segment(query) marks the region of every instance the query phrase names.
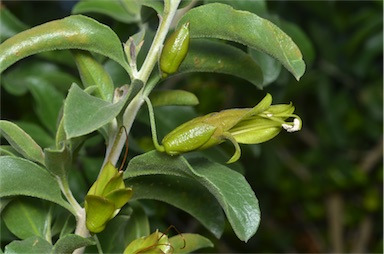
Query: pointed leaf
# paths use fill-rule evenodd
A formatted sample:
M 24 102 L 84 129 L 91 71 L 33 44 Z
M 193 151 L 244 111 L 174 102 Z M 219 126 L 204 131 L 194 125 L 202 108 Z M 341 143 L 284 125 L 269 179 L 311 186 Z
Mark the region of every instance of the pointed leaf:
M 114 85 L 112 80 L 110 76 L 99 62 L 97 62 L 89 52 L 78 50 L 72 50 L 80 75 L 84 87 L 96 86 L 98 88 L 96 94 L 99 97 L 108 102 L 112 102 L 113 95 L 114 89 Z
M 47 223 L 49 210 L 47 206 L 41 201 L 43 200 L 28 198 L 15 198 L 11 203 L 7 205 L 2 214 L 2 217 L 8 229 L 16 236 L 21 239 L 27 239 L 28 237 L 37 236 L 44 238 L 47 230 L 51 226 Z
M 0 169 L 0 198 L 4 197 L 20 195 L 36 197 L 50 201 L 60 205 L 71 212 L 74 212 L 72 208 L 62 197 L 59 185 L 52 175 L 47 172 L 47 171 L 36 164 L 27 160 L 13 157 L 4 156 L 0 158 L 1 171 Z
M 115 118 L 119 113 L 125 104 L 127 97 L 127 88 L 121 98 L 117 103 L 111 103 L 90 95 L 85 92 L 75 84 L 73 84 L 70 89 L 64 105 L 64 128 L 68 139 L 71 138 L 81 136 L 92 132 L 106 124 Z
M 13 241 L 5 247 L 4 253 L 6 254 L 21 253 L 34 253 L 38 254 L 43 253 L 51 253 L 52 249 L 52 245 L 47 241 L 40 237 L 34 236 L 27 239 L 20 241 Z
M 56 254 L 73 253 L 73 251 L 79 248 L 97 244 L 93 238 L 84 238 L 78 235 L 72 234 L 68 234 L 57 241 L 53 247 L 52 253 Z
M 44 165 L 44 154 L 41 148 L 30 136 L 14 123 L 3 120 L 0 120 L 0 133 L 9 143 L 15 150 L 21 154 L 26 158 L 40 163 L 40 164 Z
M 199 181 L 201 183 L 214 195 L 221 205 L 225 212 L 228 219 L 238 238 L 243 241 L 248 241 L 256 232 L 260 222 L 260 212 L 257 198 L 244 176 L 220 164 L 201 159 L 195 159 L 191 161 L 189 168 Z
M 299 49 L 289 36 L 271 22 L 247 11 L 239 11 L 234 9 L 228 5 L 217 3 L 213 3 L 194 8 L 185 14 L 179 22 L 179 27 L 186 22 L 190 22 L 190 38 L 214 38 L 227 40 L 237 42 L 256 49 L 268 54 L 272 56 L 278 60 L 294 75 L 297 80 L 302 76 L 305 70 L 305 64 L 302 59 L 302 55 Z
M 93 19 L 80 15 L 74 15 L 66 18 L 49 22 L 43 24 L 22 32 L 12 37 L 0 44 L 0 69 L 0 73 L 16 62 L 28 56 L 41 52 L 62 49 L 81 49 L 91 51 L 109 57 L 117 62 L 129 72 L 130 70 L 125 58 L 121 43 L 117 35 L 108 27 L 100 23 Z
M 171 157 L 156 151 L 152 151 L 142 155 L 137 156 L 131 160 L 124 174 L 127 186 L 132 186 L 133 192 L 132 200 L 139 199 L 153 199 L 163 201 L 181 209 L 189 213 L 197 219 L 217 237 L 220 237 L 223 231 L 223 226 L 224 220 L 222 212 L 217 202 L 211 194 L 200 184 L 192 178 L 187 175 L 188 168 L 180 157 Z M 186 170 L 181 170 L 182 167 Z
M 188 72 L 211 72 L 229 74 L 242 78 L 250 82 L 256 86 L 262 89 L 263 79 L 263 74 L 259 66 L 248 54 L 233 46 L 217 41 L 213 41 L 205 39 L 195 39 L 191 40 L 189 49 L 186 57 L 177 72 L 183 73 Z

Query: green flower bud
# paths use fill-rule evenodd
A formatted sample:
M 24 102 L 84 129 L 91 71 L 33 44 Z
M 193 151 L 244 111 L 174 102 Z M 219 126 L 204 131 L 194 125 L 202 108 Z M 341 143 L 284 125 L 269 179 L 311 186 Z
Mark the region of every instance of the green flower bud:
M 116 169 L 109 161 L 103 168 L 101 173 L 86 195 L 85 200 L 86 221 L 86 225 L 89 231 L 93 233 L 98 233 L 104 230 L 108 221 L 115 217 L 120 210 L 130 199 L 132 195 L 132 188 L 126 188 L 123 179 L 123 172 Z
M 160 68 L 162 72 L 162 77 L 165 78 L 170 74 L 175 73 L 178 69 L 188 52 L 189 42 L 190 38 L 189 33 L 189 22 L 184 24 L 167 39 L 162 50 L 159 62 L 160 62 Z
M 238 143 L 247 144 L 255 144 L 264 142 L 269 140 L 276 136 L 283 128 L 290 132 L 296 131 L 301 129 L 301 121 L 299 117 L 293 114 L 294 108 L 292 104 L 275 105 L 271 106 L 272 98 L 268 93 L 263 100 L 253 108 L 223 110 L 223 111 L 209 114 L 205 116 L 195 118 L 181 125 L 165 136 L 162 142 L 162 146 L 157 146 L 157 150 L 164 152 L 170 155 L 175 155 L 191 151 L 205 149 L 221 143 L 228 139 L 235 147 L 235 153 L 227 163 L 231 163 L 236 161 L 240 158 L 241 151 Z M 294 122 L 286 122 L 286 119 L 294 117 Z
M 148 236 L 139 238 L 133 241 L 128 245 L 124 251 L 124 254 L 128 254 L 149 253 L 173 253 L 173 249 L 170 243 L 169 242 L 168 237 L 166 234 L 159 232 L 156 230 L 157 231 Z

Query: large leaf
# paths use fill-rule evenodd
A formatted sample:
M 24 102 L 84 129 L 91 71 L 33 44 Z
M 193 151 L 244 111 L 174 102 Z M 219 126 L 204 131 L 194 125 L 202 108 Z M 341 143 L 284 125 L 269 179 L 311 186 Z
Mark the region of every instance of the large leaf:
M 26 198 L 15 198 L 11 203 L 7 205 L 2 214 L 2 217 L 8 229 L 16 236 L 21 239 L 25 239 L 33 236 L 37 236 L 45 238 L 46 234 L 49 229 L 50 225 L 49 221 L 50 219 L 49 211 L 49 207 L 40 200 L 36 199 Z
M 44 154 L 40 146 L 25 132 L 19 127 L 15 124 L 11 122 L 3 120 L 0 120 L 0 132 L 1 136 L 5 138 L 14 149 L 26 158 L 40 163 L 40 164 L 44 165 Z
M 74 212 L 72 208 L 62 197 L 59 185 L 52 175 L 50 174 L 44 169 L 34 163 L 24 159 L 12 157 L 4 156 L 0 158 L 1 171 L 0 169 L 0 198 L 4 197 L 22 195 L 35 197 L 47 200 L 58 204 L 72 212 Z
M 260 221 L 260 213 L 258 201 L 252 189 L 246 180 L 243 175 L 226 167 L 226 166 L 206 160 L 196 159 L 190 162 L 189 168 L 200 182 L 209 189 L 219 202 L 224 210 L 228 219 L 238 238 L 243 241 L 248 241 L 257 231 Z
M 223 231 L 223 226 L 224 220 L 222 212 L 219 205 L 213 196 L 200 184 L 180 169 L 186 167 L 184 162 L 178 157 L 173 159 L 166 155 L 155 152 L 150 152 L 136 157 L 131 160 L 124 174 L 127 186 L 131 185 L 134 190 L 132 200 L 139 199 L 150 199 L 159 200 L 173 205 L 189 213 L 197 219 L 217 237 L 220 237 Z
M 245 79 L 252 83 L 262 89 L 263 78 L 263 74 L 258 64 L 247 54 L 241 50 L 233 46 L 217 41 L 213 41 L 205 39 L 193 39 L 191 41 L 187 56 L 179 68 L 179 72 L 213 72 L 229 74 Z
M 128 183 L 133 180 L 136 185 L 133 185 L 134 192 L 134 196 L 143 196 L 159 200 L 174 196 L 177 202 L 182 202 L 179 197 L 185 194 L 189 202 L 185 204 L 187 209 L 192 209 L 208 210 L 213 208 L 206 205 L 210 203 L 202 204 L 199 200 L 204 193 L 205 196 L 207 190 L 213 195 L 220 204 L 239 239 L 245 241 L 249 240 L 256 232 L 260 221 L 260 212 L 257 199 L 253 191 L 244 177 L 239 173 L 223 165 L 199 158 L 197 159 L 191 159 L 191 163 L 181 156 L 173 157 L 154 151 L 132 158 L 124 175 Z M 170 187 L 169 191 L 165 190 Z
M 179 27 L 186 22 L 190 22 L 190 38 L 214 38 L 227 40 L 237 42 L 271 55 L 278 60 L 298 79 L 302 76 L 305 70 L 305 64 L 302 59 L 302 55 L 299 49 L 289 36 L 271 22 L 247 11 L 238 11 L 227 5 L 218 3 L 213 3 L 192 9 L 183 16 L 179 23 Z
M 81 136 L 92 132 L 106 124 L 116 117 L 125 104 L 127 97 L 127 89 L 124 90 L 122 97 L 117 103 L 110 103 L 101 99 L 88 94 L 75 84 L 73 84 L 70 89 L 64 105 L 64 128 L 68 139 L 71 138 Z
M 3 42 L 0 46 L 0 73 L 16 62 L 28 56 L 41 52 L 62 49 L 81 49 L 95 52 L 113 59 L 125 68 L 129 72 L 130 70 L 125 58 L 121 43 L 117 35 L 108 27 L 90 18 L 80 15 L 74 15 L 66 18 L 45 23 L 22 32 L 14 36 Z
M 23 253 L 34 253 L 38 254 L 45 253 L 51 253 L 52 247 L 52 245 L 47 241 L 40 237 L 34 236 L 27 239 L 20 241 L 13 241 L 5 247 L 4 253 L 6 254 Z

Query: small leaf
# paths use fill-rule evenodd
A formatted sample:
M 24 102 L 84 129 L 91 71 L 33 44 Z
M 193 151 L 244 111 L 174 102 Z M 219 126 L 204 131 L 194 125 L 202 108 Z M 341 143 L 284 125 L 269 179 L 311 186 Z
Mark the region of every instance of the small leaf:
M 91 51 L 109 57 L 117 62 L 129 72 L 130 70 L 125 58 L 121 43 L 117 35 L 108 27 L 100 23 L 93 19 L 80 15 L 74 15 L 66 18 L 49 22 L 43 24 L 22 32 L 12 37 L 0 44 L 0 69 L 0 73 L 16 62 L 28 56 L 38 53 L 46 51 L 65 49 L 81 49 Z
M 47 224 L 49 210 L 46 203 L 45 205 L 42 200 L 30 198 L 15 198 L 11 203 L 7 205 L 2 214 L 2 217 L 8 229 L 16 236 L 21 239 L 26 239 L 33 236 L 38 236 L 44 238 L 47 230 L 51 226 Z
M 68 234 L 57 241 L 53 247 L 52 253 L 62 254 L 63 253 L 73 253 L 73 251 L 79 248 L 97 244 L 93 238 L 85 238 L 75 234 Z
M 190 34 L 191 38 L 214 38 L 232 41 L 240 43 L 252 48 L 259 50 L 272 56 L 278 60 L 294 75 L 297 80 L 302 76 L 305 70 L 305 64 L 302 59 L 302 55 L 299 49 L 289 36 L 279 28 L 268 20 L 261 18 L 255 14 L 245 11 L 239 11 L 234 9 L 228 5 L 217 3 L 213 3 L 194 8 L 185 14 L 179 22 L 179 26 L 188 21 L 190 22 Z
M 127 90 L 123 91 L 122 99 L 116 103 L 113 104 L 88 94 L 75 84 L 73 84 L 70 89 L 64 105 L 64 128 L 68 139 L 71 138 L 81 136 L 92 132 L 96 130 L 111 121 L 118 115 L 125 104 L 127 97 Z
M 140 16 L 139 15 L 139 11 L 135 16 L 135 13 L 129 12 L 133 6 L 129 9 L 126 9 L 121 1 L 116 1 L 94 0 L 81 0 L 73 7 L 72 12 L 74 14 L 87 13 L 91 12 L 92 13 L 98 13 L 106 15 L 118 21 L 126 23 L 130 23 L 134 22 L 139 21 Z M 134 1 L 130 1 L 131 5 L 136 5 Z
M 44 150 L 45 156 L 45 164 L 49 172 L 54 175 L 61 179 L 66 179 L 68 175 L 69 170 L 71 169 L 72 164 L 72 156 L 65 143 L 61 143 L 62 147 L 60 149 L 56 149 L 50 148 Z
M 98 89 L 96 95 L 106 101 L 112 102 L 113 95 L 114 89 L 114 85 L 112 80 L 110 76 L 99 62 L 97 62 L 89 52 L 78 50 L 72 50 L 80 75 L 83 84 L 85 88 L 92 86 L 96 86 Z
M 1 171 L 0 169 L 0 197 L 5 197 L 19 195 L 36 197 L 53 202 L 62 206 L 71 212 L 74 212 L 72 208 L 62 197 L 60 188 L 57 182 L 52 175 L 47 172 L 47 171 L 31 161 L 19 158 L 4 156 L 0 158 Z
M 4 120 L 0 120 L 0 133 L 9 143 L 15 150 L 21 154 L 26 158 L 40 163 L 40 164 L 44 165 L 44 156 L 43 152 L 41 148 L 31 137 L 15 124 Z
M 189 233 L 185 234 L 183 233 L 169 238 L 169 241 L 174 250 L 175 253 L 191 253 L 201 248 L 214 247 L 213 243 L 208 239 L 198 234 L 191 234 Z
M 52 249 L 52 245 L 47 241 L 40 237 L 34 236 L 27 239 L 20 241 L 16 240 L 5 246 L 4 254 L 25 253 L 34 253 L 38 254 L 45 253 L 51 253 Z
M 152 91 L 149 97 L 154 107 L 159 106 L 177 105 L 180 106 L 193 106 L 198 104 L 199 103 L 198 99 L 194 94 L 187 91 L 179 90 L 156 90 Z
M 193 39 L 190 44 L 189 51 L 185 59 L 181 65 L 178 72 L 180 73 L 191 72 L 210 72 L 230 74 L 247 80 L 256 86 L 262 89 L 263 75 L 261 70 L 257 63 L 247 54 L 241 50 L 233 46 L 221 42 L 204 39 Z

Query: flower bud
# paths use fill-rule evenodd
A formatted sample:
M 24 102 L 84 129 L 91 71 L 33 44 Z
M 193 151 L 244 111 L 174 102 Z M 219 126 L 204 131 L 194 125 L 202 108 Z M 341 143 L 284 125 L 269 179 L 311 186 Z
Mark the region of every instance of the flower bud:
M 175 73 L 178 69 L 188 52 L 190 36 L 189 35 L 189 22 L 184 24 L 167 39 L 162 50 L 159 62 L 160 62 L 160 68 L 162 72 L 162 77 L 165 78 L 170 74 Z
M 104 230 L 108 221 L 115 217 L 122 207 L 128 202 L 132 195 L 132 188 L 126 188 L 123 179 L 123 172 L 116 169 L 109 161 L 104 167 L 98 178 L 88 192 L 85 198 L 86 224 L 89 231 L 93 233 L 98 233 Z
M 289 132 L 297 131 L 301 129 L 301 119 L 297 116 L 293 114 L 294 110 L 294 106 L 290 104 L 271 105 L 272 101 L 271 95 L 267 94 L 263 100 L 253 108 L 235 109 L 224 110 L 220 112 L 213 113 L 193 119 L 181 125 L 165 136 L 162 142 L 162 146 L 158 147 L 159 151 L 165 152 L 170 155 L 175 155 L 195 150 L 205 149 L 221 143 L 228 139 L 235 147 L 235 153 L 227 163 L 231 163 L 237 161 L 241 153 L 240 147 L 237 143 L 248 144 L 258 144 L 269 140 L 276 136 L 283 128 Z M 286 119 L 294 117 L 294 122 L 286 122 Z

